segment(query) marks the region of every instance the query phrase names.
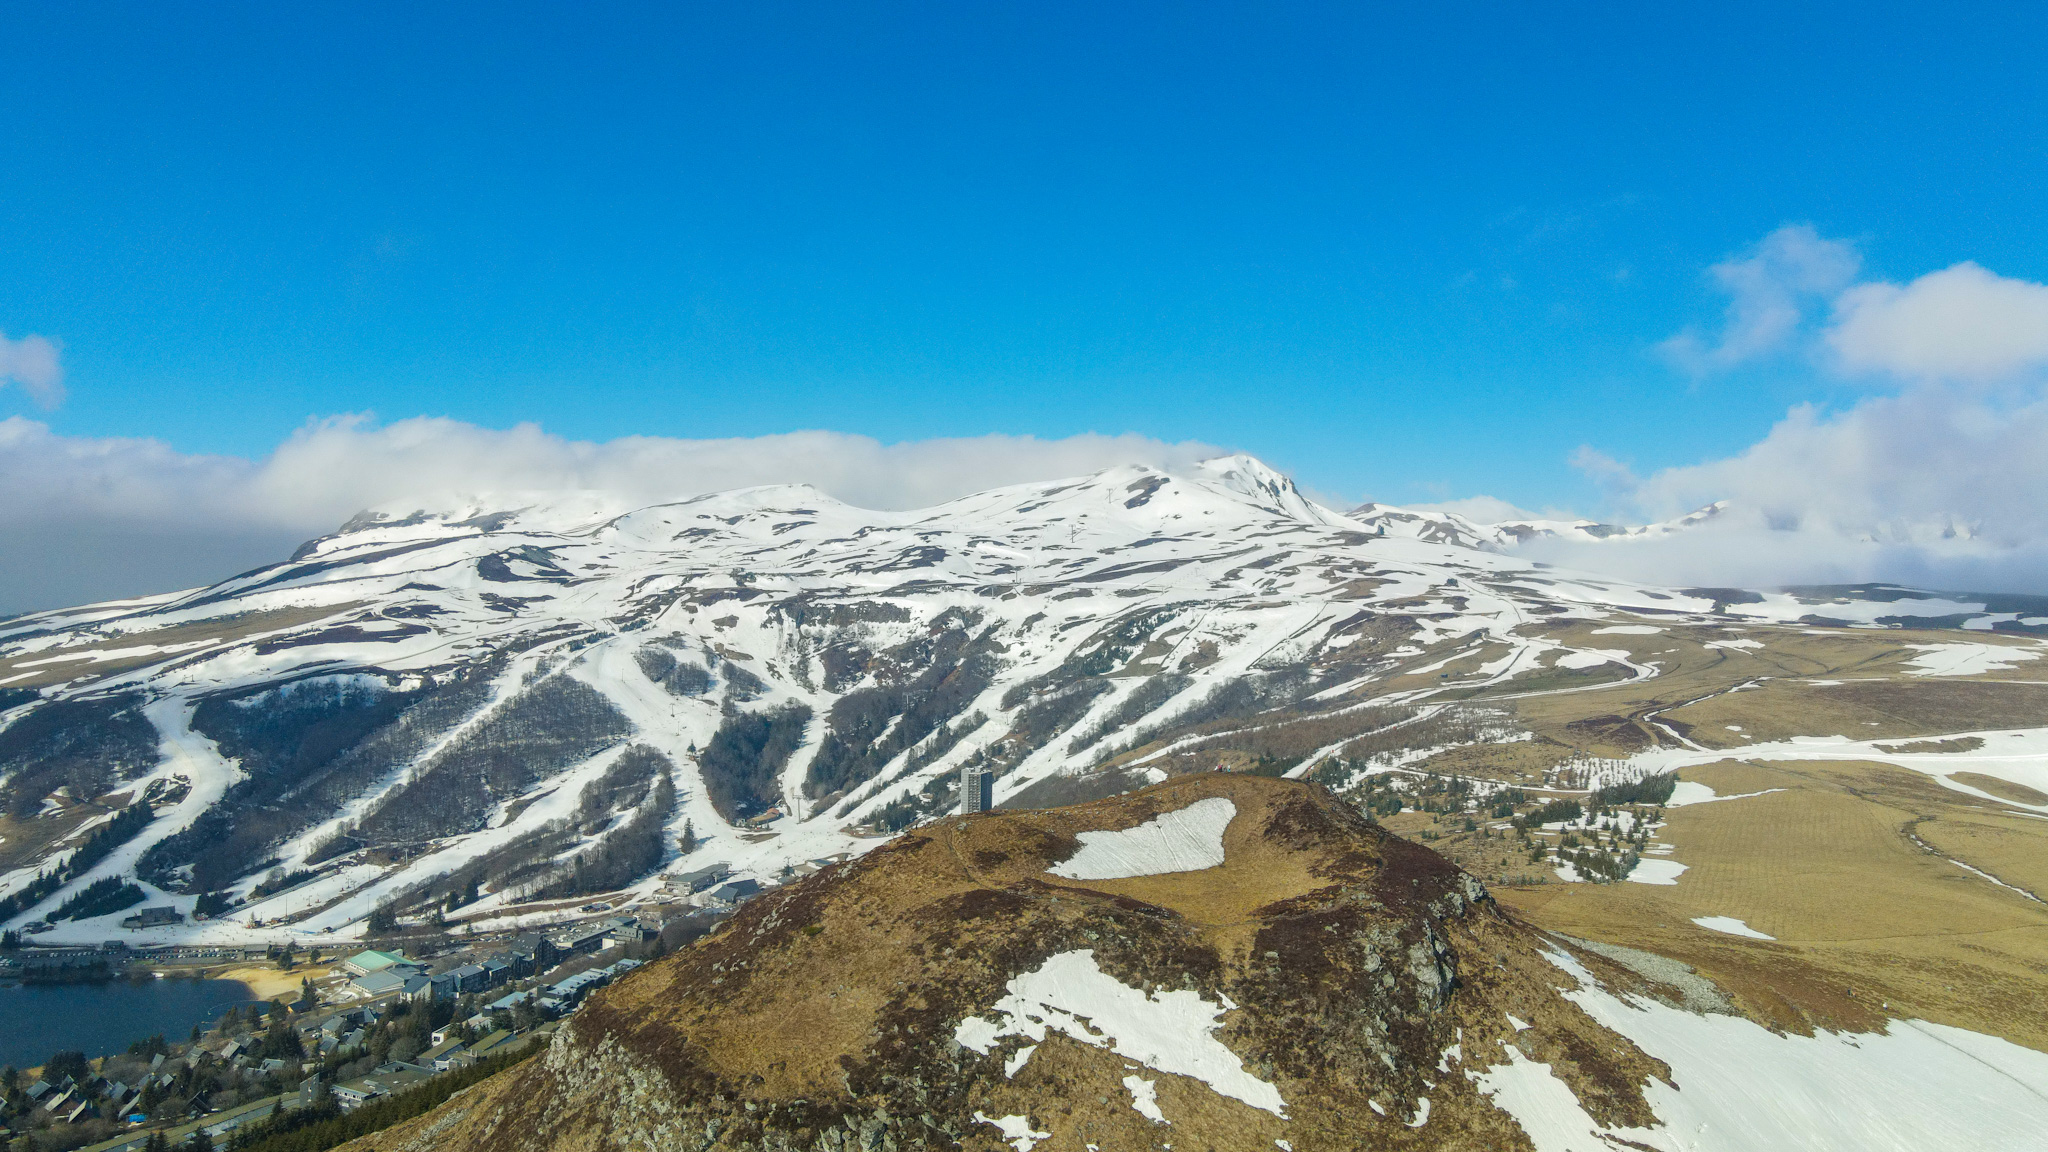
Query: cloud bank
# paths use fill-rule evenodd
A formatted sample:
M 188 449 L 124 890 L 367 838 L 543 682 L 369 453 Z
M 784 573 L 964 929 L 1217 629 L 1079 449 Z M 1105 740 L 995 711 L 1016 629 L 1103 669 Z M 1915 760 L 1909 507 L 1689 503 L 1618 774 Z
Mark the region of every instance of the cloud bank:
M 0 555 L 0 614 L 195 586 L 282 558 L 305 539 L 331 531 L 361 509 L 402 501 L 428 508 L 475 493 L 596 488 L 641 504 L 760 484 L 808 482 L 852 504 L 878 508 L 917 508 L 995 486 L 1083 474 L 1126 462 L 1178 467 L 1220 453 L 1214 446 L 1141 437 L 1086 435 L 1057 440 L 998 435 L 887 444 L 862 436 L 820 431 L 711 441 L 635 436 L 601 443 L 566 440 L 530 424 L 497 431 L 446 419 L 409 419 L 381 426 L 359 416 L 309 424 L 262 461 L 184 454 L 154 440 L 73 438 L 55 434 L 44 424 L 16 417 L 0 421 Z
M 1720 499 L 1732 506 L 1707 526 L 1659 539 L 1580 545 L 1542 543 L 1529 550 L 1548 560 L 1661 582 L 1730 585 L 1886 581 L 1982 591 L 2048 592 L 2048 346 L 2048 285 L 2000 276 L 1969 261 L 1901 283 L 1851 280 L 1860 263 L 1853 247 L 1801 225 L 1780 229 L 1747 253 L 1709 270 L 1730 301 L 1721 333 L 1680 332 L 1659 349 L 1687 371 L 1709 372 L 1772 356 L 1803 356 L 1823 378 L 1876 383 L 1888 389 L 1839 412 L 1796 406 L 1759 442 L 1735 456 L 1640 477 L 1589 447 L 1574 461 L 1605 488 L 1618 509 L 1644 520 L 1663 520 Z

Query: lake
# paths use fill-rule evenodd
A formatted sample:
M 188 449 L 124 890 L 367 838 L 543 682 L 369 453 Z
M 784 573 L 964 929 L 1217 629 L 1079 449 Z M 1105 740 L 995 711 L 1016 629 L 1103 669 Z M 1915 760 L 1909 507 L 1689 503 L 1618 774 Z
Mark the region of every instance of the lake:
M 226 980 L 155 979 L 140 981 L 119 980 L 101 984 L 0 985 L 0 1064 L 23 1068 L 39 1065 L 56 1050 L 80 1050 L 89 1058 L 124 1051 L 133 1042 L 160 1032 L 173 1043 L 187 1039 L 193 1026 L 219 1016 L 228 1006 L 250 1002 L 253 996 L 247 984 Z

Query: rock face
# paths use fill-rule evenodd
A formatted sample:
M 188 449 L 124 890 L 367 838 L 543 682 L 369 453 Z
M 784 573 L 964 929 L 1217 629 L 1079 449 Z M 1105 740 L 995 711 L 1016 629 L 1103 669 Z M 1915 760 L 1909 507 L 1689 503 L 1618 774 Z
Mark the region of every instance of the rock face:
M 1603 1126 L 1654 1124 L 1640 1086 L 1667 1070 L 1559 995 L 1562 974 L 1540 951 L 1557 947 L 1504 915 L 1479 884 L 1427 849 L 1389 836 L 1313 784 L 1223 773 L 1177 778 L 1136 793 L 1065 809 L 993 812 L 928 824 L 863 857 L 755 899 L 722 931 L 594 996 L 544 1054 L 365 1144 L 383 1149 L 1030 1149 L 1529 1148 L 1527 1137 L 1467 1075 L 1521 1058 L 1546 1062 Z

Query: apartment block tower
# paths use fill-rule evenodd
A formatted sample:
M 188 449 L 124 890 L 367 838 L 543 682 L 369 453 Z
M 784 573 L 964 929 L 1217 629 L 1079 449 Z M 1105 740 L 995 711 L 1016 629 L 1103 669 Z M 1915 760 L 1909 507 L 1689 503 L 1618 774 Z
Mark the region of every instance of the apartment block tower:
M 960 777 L 960 812 L 966 814 L 987 811 L 993 807 L 993 788 L 994 774 L 980 766 L 969 766 L 962 769 Z

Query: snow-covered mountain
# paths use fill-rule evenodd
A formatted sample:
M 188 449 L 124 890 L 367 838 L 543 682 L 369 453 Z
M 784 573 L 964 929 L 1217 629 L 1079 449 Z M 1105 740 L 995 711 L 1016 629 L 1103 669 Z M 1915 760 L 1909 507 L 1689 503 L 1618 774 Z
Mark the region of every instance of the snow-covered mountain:
M 94 884 L 189 912 L 233 906 L 234 933 L 359 934 L 372 911 L 472 899 L 473 917 L 654 881 L 657 872 L 717 861 L 767 878 L 789 864 L 872 845 L 874 835 L 952 806 L 956 771 L 973 762 L 999 773 L 998 801 L 1071 800 L 1079 776 L 1105 767 L 1126 784 L 1200 751 L 1203 733 L 1272 708 L 1325 717 L 1549 676 L 1653 677 L 1657 669 L 1557 639 L 1561 625 L 1624 613 L 1706 621 L 1810 618 L 1813 596 L 1664 589 L 1560 572 L 1496 549 L 1504 527 L 1384 508 L 1347 516 L 1318 505 L 1262 463 L 1238 455 L 1177 474 L 1141 466 L 985 492 L 930 509 L 891 513 L 852 508 L 806 486 L 753 488 L 638 509 L 593 492 L 483 496 L 438 508 L 384 507 L 302 547 L 290 560 L 188 592 L 40 614 L 0 623 L 0 912 L 17 924 L 47 914 Z M 1836 598 L 1842 619 L 1983 612 L 1985 607 L 1880 593 Z M 119 914 L 76 905 L 53 938 L 100 939 Z M 225 934 L 218 921 L 157 936 Z M 152 805 L 117 822 L 115 810 L 140 797 Z
M 1437 510 L 1408 509 L 1370 502 L 1352 509 L 1348 515 L 1378 534 L 1481 549 L 1506 550 L 1535 540 L 1559 540 L 1578 543 L 1662 538 L 1697 527 L 1719 517 L 1728 508 L 1727 502 L 1715 502 L 1673 520 L 1638 526 L 1623 526 L 1586 520 L 1513 519 L 1483 523 L 1458 514 Z

